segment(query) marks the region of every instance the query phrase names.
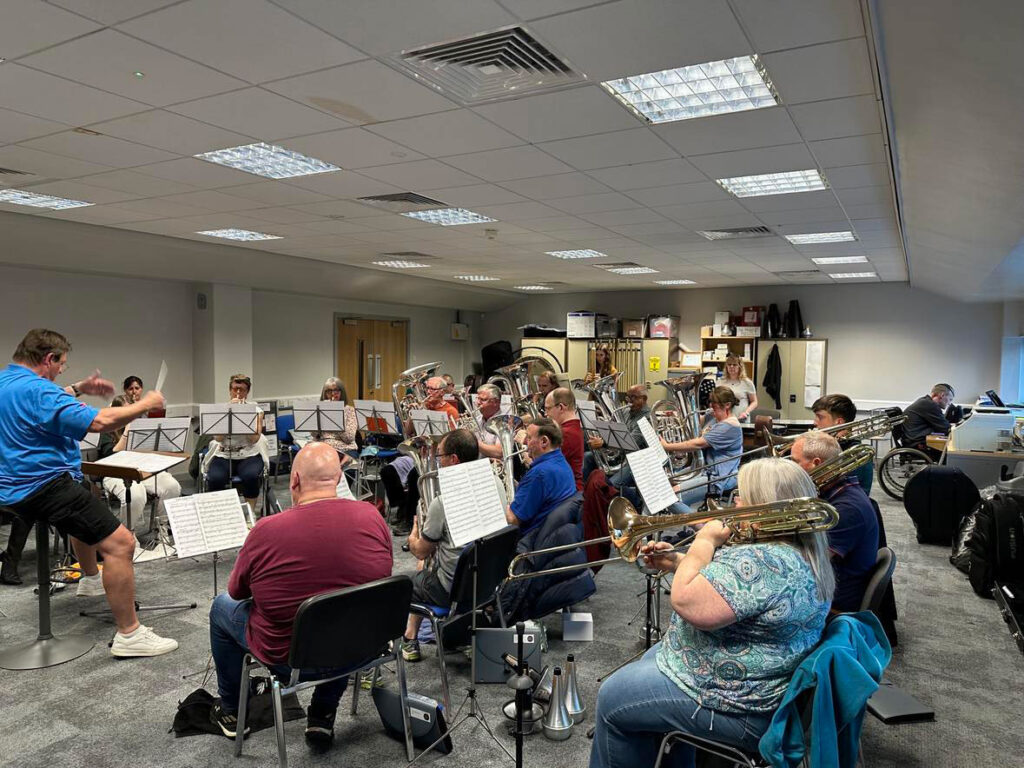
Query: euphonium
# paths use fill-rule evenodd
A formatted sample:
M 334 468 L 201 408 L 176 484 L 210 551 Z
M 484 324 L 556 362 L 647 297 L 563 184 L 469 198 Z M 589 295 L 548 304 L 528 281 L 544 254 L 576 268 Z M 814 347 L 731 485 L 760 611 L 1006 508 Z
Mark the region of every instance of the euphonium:
M 708 374 L 704 372 L 694 372 L 657 382 L 670 391 L 678 408 L 678 420 L 682 438 L 674 441 L 661 434 L 667 442 L 681 442 L 701 436 L 701 416 L 697 397 L 700 383 Z M 703 468 L 705 463 L 703 451 L 688 452 L 681 458 L 676 457 L 675 461 L 682 464 L 681 468 L 690 470 L 688 477 L 695 477 Z M 652 413 L 661 406 L 667 401 L 658 401 L 652 408 Z
M 434 499 L 440 496 L 440 490 L 438 476 L 437 446 L 440 440 L 432 436 L 420 435 L 407 439 L 398 445 L 397 450 L 412 459 L 418 474 L 417 486 L 419 491 L 419 503 L 417 509 L 418 530 L 422 531 L 426 513 Z
M 440 360 L 411 368 L 402 372 L 392 386 L 393 401 L 404 429 L 404 425 L 409 421 L 411 411 L 416 408 L 421 408 L 426 398 L 425 384 L 426 380 L 434 376 L 443 363 Z M 413 389 L 412 394 L 407 390 Z
M 501 414 L 497 414 L 486 421 L 484 426 L 487 431 L 497 436 L 502 450 L 502 459 L 500 465 L 500 475 L 506 491 L 507 502 L 511 503 L 514 497 L 515 490 L 514 467 L 514 458 L 520 452 L 515 441 L 515 429 L 512 423 L 517 417 Z

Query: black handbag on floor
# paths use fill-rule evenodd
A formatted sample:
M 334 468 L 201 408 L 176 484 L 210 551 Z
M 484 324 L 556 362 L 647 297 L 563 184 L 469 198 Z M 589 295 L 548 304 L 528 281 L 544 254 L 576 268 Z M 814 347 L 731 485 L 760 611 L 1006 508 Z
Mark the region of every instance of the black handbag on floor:
M 937 465 L 931 465 L 922 469 L 908 481 L 904 490 L 904 505 L 916 528 L 918 542 L 950 546 L 963 518 L 980 499 L 977 487 L 960 469 Z

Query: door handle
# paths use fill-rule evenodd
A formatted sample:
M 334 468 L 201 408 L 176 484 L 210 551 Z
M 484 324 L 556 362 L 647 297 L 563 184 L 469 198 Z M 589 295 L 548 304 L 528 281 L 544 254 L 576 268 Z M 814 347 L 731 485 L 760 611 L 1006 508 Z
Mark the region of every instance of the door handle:
M 370 390 L 374 388 L 374 381 L 373 368 L 374 356 L 371 354 L 367 354 L 367 386 Z
M 381 378 L 381 361 L 382 355 L 378 354 L 374 357 L 376 358 L 375 365 L 375 387 L 379 389 L 382 385 Z

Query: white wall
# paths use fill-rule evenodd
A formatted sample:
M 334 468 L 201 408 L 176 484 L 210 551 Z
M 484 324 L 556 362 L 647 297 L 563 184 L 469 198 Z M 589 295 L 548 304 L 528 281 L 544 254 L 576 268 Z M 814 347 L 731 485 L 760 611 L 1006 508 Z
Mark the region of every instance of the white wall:
M 161 360 L 166 360 L 170 370 L 164 391 L 169 403 L 191 403 L 193 395 L 193 372 L 191 290 L 188 284 L 79 274 L 0 266 L 0 359 L 7 360 L 28 330 L 34 327 L 46 327 L 66 335 L 74 348 L 69 356 L 70 369 L 59 381 L 66 384 L 82 379 L 97 368 L 120 389 L 120 382 L 128 375 L 139 375 L 147 386 L 154 386 Z
M 564 328 L 566 311 L 601 311 L 617 317 L 642 317 L 649 314 L 673 314 L 681 316 L 680 340 L 696 350 L 701 325 L 712 324 L 715 310 L 738 312 L 743 306 L 777 304 L 782 315 L 791 299 L 799 300 L 804 323 L 810 326 L 816 337 L 829 339 L 828 390 L 846 393 L 856 401 L 911 401 L 939 381 L 948 381 L 956 387 L 958 401 L 966 402 L 999 383 L 1003 309 L 999 303 L 967 304 L 911 288 L 904 284 L 876 283 L 839 286 L 781 286 L 569 294 L 528 297 L 503 311 L 488 313 L 482 320 L 482 344 L 504 338 L 516 345 L 522 334 L 515 328 L 532 321 Z
M 258 397 L 277 398 L 319 395 L 324 380 L 335 373 L 335 314 L 349 314 L 382 318 L 405 319 L 409 321 L 409 366 L 437 360 L 444 361 L 442 372 L 451 373 L 458 383 L 472 368 L 472 362 L 479 359 L 479 314 L 462 312 L 462 322 L 470 324 L 470 340 L 461 342 L 451 341 L 449 326 L 455 319 L 455 311 L 407 305 L 365 302 L 262 291 L 252 291 L 254 392 Z

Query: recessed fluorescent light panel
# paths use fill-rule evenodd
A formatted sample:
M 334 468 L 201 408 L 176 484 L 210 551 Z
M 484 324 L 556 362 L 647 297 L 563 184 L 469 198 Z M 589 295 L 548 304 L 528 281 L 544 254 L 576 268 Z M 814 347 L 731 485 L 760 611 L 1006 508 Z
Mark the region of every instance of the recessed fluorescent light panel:
M 846 279 L 869 278 L 877 278 L 877 273 L 873 271 L 867 271 L 865 272 L 833 273 L 830 273 L 829 276 L 836 279 Z
M 826 243 L 851 242 L 857 239 L 852 231 L 842 231 L 840 232 L 829 232 L 786 235 L 786 239 L 791 243 L 795 245 L 800 245 Z
M 779 103 L 773 86 L 757 55 L 735 58 L 622 78 L 600 84 L 631 111 L 653 124 L 772 107 Z
M 717 179 L 717 182 L 727 191 L 739 198 L 796 193 L 822 190 L 828 187 L 827 182 L 817 169 Z
M 281 236 L 239 229 L 219 229 L 221 230 L 200 231 L 195 233 L 202 235 L 239 241 L 258 241 L 282 239 Z
M 339 171 L 339 167 L 285 148 L 260 142 L 253 144 L 213 151 L 194 155 L 198 159 L 226 166 L 266 178 L 279 179 L 290 178 Z
M 695 281 L 684 279 L 671 279 L 669 280 L 659 280 L 655 281 L 654 280 L 655 284 L 668 286 L 675 285 L 692 285 L 696 284 Z
M 74 208 L 92 206 L 93 203 L 62 198 L 30 192 L 14 189 L 0 190 L 0 203 L 4 203 L 57 210 L 62 210 Z
M 400 214 L 401 215 L 433 224 L 438 224 L 442 226 L 453 226 L 493 222 L 495 219 L 462 208 L 447 208 L 421 211 L 412 211 Z
M 371 262 L 372 264 L 385 267 L 397 269 L 412 269 L 429 267 L 430 265 L 414 261 L 400 260 L 381 260 Z
M 546 252 L 546 254 L 560 259 L 570 260 L 599 258 L 606 257 L 606 254 L 590 249 L 580 249 L 578 250 L 566 250 L 562 251 Z
M 473 282 L 497 281 L 501 279 L 497 277 L 481 275 L 454 275 L 453 278 Z
M 838 256 L 834 257 L 823 257 L 811 258 L 815 264 L 822 265 L 861 263 L 867 263 L 868 259 L 864 256 Z
M 541 285 L 518 285 L 513 287 L 517 288 L 516 289 L 524 291 L 545 291 L 552 290 L 551 286 Z
M 656 274 L 659 271 L 648 267 L 644 267 L 620 267 L 608 269 L 607 271 L 622 275 Z

